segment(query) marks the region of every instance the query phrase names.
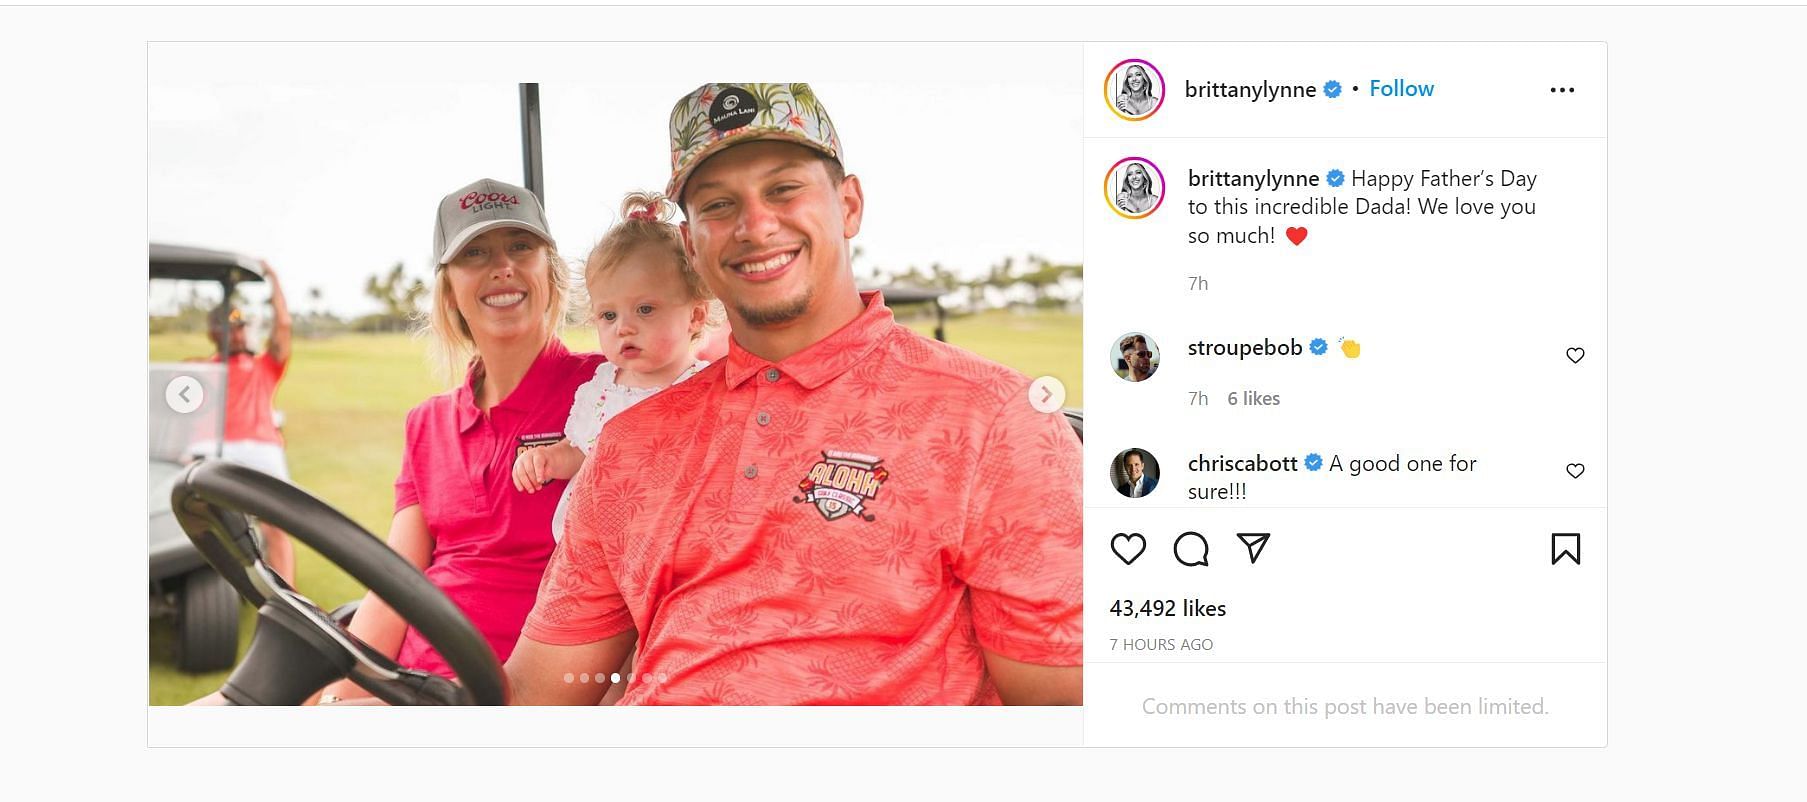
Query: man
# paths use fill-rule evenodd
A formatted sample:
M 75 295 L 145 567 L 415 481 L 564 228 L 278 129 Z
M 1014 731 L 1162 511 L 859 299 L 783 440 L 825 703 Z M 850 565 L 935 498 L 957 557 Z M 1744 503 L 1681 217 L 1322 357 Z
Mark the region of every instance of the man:
M 1124 368 L 1120 375 L 1132 382 L 1141 382 L 1151 377 L 1153 372 L 1152 354 L 1143 335 L 1136 334 L 1125 338 L 1120 345 Z
M 1145 474 L 1144 455 L 1140 450 L 1129 450 L 1122 458 L 1123 471 L 1127 480 L 1117 484 L 1118 491 L 1126 497 L 1141 498 L 1152 492 L 1156 485 L 1156 479 Z
M 289 482 L 283 439 L 274 420 L 273 397 L 286 369 L 291 351 L 291 317 L 276 273 L 267 262 L 262 265 L 265 282 L 270 286 L 273 325 L 264 353 L 258 355 L 249 348 L 247 330 L 249 321 L 243 311 L 225 302 L 210 315 L 209 335 L 218 349 L 211 361 L 225 363 L 228 385 L 224 441 L 219 455 L 224 459 L 243 464 Z M 272 568 L 292 585 L 295 577 L 293 548 L 286 533 L 266 522 L 259 522 L 264 535 L 265 558 Z
M 728 357 L 617 417 L 576 479 L 567 528 L 508 667 L 515 702 L 591 705 L 601 698 L 630 648 L 638 648 L 622 704 L 1076 704 L 1080 702 L 1080 445 L 1062 416 L 1033 410 L 1025 376 L 897 325 L 876 293 L 859 294 L 851 274 L 849 240 L 859 232 L 865 204 L 859 178 L 843 173 L 841 145 L 825 110 L 804 84 L 706 84 L 680 101 L 671 116 L 673 174 L 667 190 L 686 213 L 681 229 L 691 263 L 728 310 L 733 338 Z

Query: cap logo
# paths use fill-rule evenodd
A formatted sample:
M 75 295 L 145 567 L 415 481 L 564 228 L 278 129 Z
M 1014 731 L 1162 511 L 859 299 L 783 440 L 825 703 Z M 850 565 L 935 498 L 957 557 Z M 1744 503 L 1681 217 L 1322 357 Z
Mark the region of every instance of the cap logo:
M 714 101 L 709 112 L 709 123 L 714 130 L 725 132 L 744 127 L 752 122 L 758 111 L 754 97 L 747 91 L 738 87 L 726 87 Z
M 470 192 L 460 199 L 460 210 L 471 210 L 474 206 L 479 211 L 498 207 L 498 205 L 516 205 L 520 203 L 518 196 L 495 192 L 485 193 Z

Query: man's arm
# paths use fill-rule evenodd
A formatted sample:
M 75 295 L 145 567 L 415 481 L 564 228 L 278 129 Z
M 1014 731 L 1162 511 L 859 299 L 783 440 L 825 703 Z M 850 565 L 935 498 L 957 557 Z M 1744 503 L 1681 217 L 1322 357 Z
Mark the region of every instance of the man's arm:
M 982 650 L 987 669 L 1003 703 L 1009 705 L 1078 705 L 1082 703 L 1082 666 L 1045 666 L 1017 661 L 987 650 Z
M 271 289 L 271 300 L 273 311 L 273 325 L 266 351 L 277 363 L 286 363 L 291 353 L 291 337 L 292 319 L 277 274 L 267 262 L 263 262 L 264 277 Z
M 522 634 L 505 667 L 511 692 L 510 705 L 561 705 L 592 706 L 598 703 L 610 687 L 609 675 L 618 671 L 635 643 L 636 630 L 630 629 L 614 636 L 586 644 L 563 646 L 542 643 Z M 592 678 L 588 683 L 580 680 L 585 674 Z
M 1080 443 L 1063 416 L 1039 413 L 1021 398 L 1026 389 L 1007 394 L 985 437 L 968 504 L 964 535 L 953 570 L 967 584 L 974 628 L 984 657 L 986 671 L 1004 703 L 1024 705 L 1079 704 L 1082 697 L 1080 555 L 1082 520 Z M 1022 465 L 1041 466 L 1039 471 L 1011 470 Z

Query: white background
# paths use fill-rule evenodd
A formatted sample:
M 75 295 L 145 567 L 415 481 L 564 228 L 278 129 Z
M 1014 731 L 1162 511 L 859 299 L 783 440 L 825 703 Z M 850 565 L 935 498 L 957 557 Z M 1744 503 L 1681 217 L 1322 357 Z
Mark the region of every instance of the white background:
M 1081 112 L 1071 45 L 967 45 L 928 60 L 915 44 L 820 44 L 807 49 L 753 41 L 714 44 L 569 42 L 543 45 L 264 43 L 159 42 L 149 48 L 149 239 L 230 250 L 267 258 L 284 276 L 300 312 L 315 306 L 302 292 L 319 286 L 325 308 L 347 317 L 377 308 L 362 290 L 366 276 L 400 261 L 411 278 L 432 275 L 427 214 L 444 194 L 482 175 L 522 184 L 517 80 L 540 81 L 546 209 L 551 230 L 567 260 L 577 264 L 619 215 L 620 199 L 630 190 L 663 190 L 670 174 L 668 122 L 672 104 L 705 82 L 724 80 L 807 80 L 830 113 L 843 140 L 844 162 L 876 205 L 861 231 L 856 273 L 940 265 L 963 277 L 982 276 L 992 264 L 1031 253 L 1061 264 L 1080 260 L 1080 229 L 1048 221 L 1078 213 L 1060 165 L 1078 145 L 1072 137 L 1029 134 L 1076 129 Z M 962 214 L 974 199 L 1007 187 L 1036 202 L 987 204 L 985 214 Z
M 1804 207 L 1790 164 L 1801 140 L 1802 11 L 1675 9 L 1394 9 L 1072 9 L 540 11 L 381 9 L 116 9 L 6 13 L 0 73 L 7 76 L 7 123 L 0 133 L 10 208 L 4 227 L 14 302 L 0 324 L 16 383 L 5 401 L 15 468 L 8 476 L 11 637 L 7 726 L 25 790 L 54 793 L 308 797 L 382 783 L 425 798 L 692 795 L 766 788 L 785 795 L 958 798 L 1000 792 L 1019 798 L 1174 796 L 1393 798 L 1778 798 L 1798 795 L 1803 548 L 1796 505 L 1802 437 L 1797 358 L 1802 257 L 1792 240 Z M 146 39 L 625 38 L 729 39 L 1003 37 L 1076 42 L 1119 31 L 1177 39 L 1563 39 L 1607 41 L 1609 166 L 1608 441 L 1614 468 L 1607 483 L 1615 545 L 1610 574 L 1608 747 L 1593 749 L 1102 749 L 561 751 L 145 750 L 143 638 L 138 499 L 142 470 L 135 447 L 109 448 L 117 428 L 136 429 L 115 399 L 137 399 L 144 352 L 142 281 L 111 281 L 116 266 L 140 264 L 145 234 Z

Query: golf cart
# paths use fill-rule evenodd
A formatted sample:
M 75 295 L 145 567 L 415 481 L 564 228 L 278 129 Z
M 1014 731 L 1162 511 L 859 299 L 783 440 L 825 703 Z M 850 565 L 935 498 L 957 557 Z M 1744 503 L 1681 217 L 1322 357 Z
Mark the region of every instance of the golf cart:
M 175 614 L 177 666 L 188 673 L 231 669 L 238 653 L 239 605 L 241 598 L 259 609 L 250 649 L 221 692 L 233 704 L 298 704 L 329 681 L 350 674 L 379 698 L 394 704 L 498 704 L 503 701 L 500 667 L 482 636 L 425 576 L 348 518 L 299 489 L 257 470 L 219 459 L 225 432 L 227 374 L 223 365 L 211 362 L 151 363 L 149 385 L 149 570 L 152 612 Z M 350 612 L 323 613 L 298 594 L 264 562 L 262 541 L 252 520 L 269 520 L 385 598 L 433 644 L 461 678 L 462 686 L 428 673 L 401 668 L 343 632 Z M 209 282 L 220 286 L 222 303 L 229 303 L 236 286 L 265 280 L 258 261 L 231 252 L 151 243 L 148 276 L 154 281 Z
M 930 287 L 919 287 L 904 285 L 888 285 L 862 288 L 862 290 L 878 290 L 882 292 L 886 305 L 893 308 L 919 304 L 932 305 L 935 315 L 934 339 L 947 343 L 946 328 L 946 311 L 939 299 L 947 294 L 946 290 Z M 1066 408 L 1061 411 L 1077 435 L 1083 437 L 1083 411 L 1078 409 Z
M 237 657 L 239 622 L 238 595 L 230 584 L 202 558 L 178 525 L 169 508 L 170 492 L 186 462 L 218 458 L 224 437 L 227 382 L 225 366 L 209 362 L 151 363 L 148 387 L 148 526 L 150 603 L 152 614 L 173 614 L 175 621 L 175 652 L 178 669 L 195 673 L 229 668 Z M 185 281 L 218 284 L 224 304 L 238 284 L 264 280 L 256 260 L 223 251 L 151 243 L 148 276 L 153 281 Z
M 882 292 L 886 305 L 892 308 L 914 304 L 925 304 L 932 305 L 935 313 L 936 321 L 934 332 L 934 339 L 943 342 L 947 341 L 945 329 L 946 315 L 945 309 L 938 301 L 947 291 L 934 288 L 925 288 L 902 285 L 889 285 L 881 287 L 861 288 L 878 290 Z
M 508 699 L 501 666 L 486 640 L 451 600 L 417 568 L 355 522 L 306 492 L 252 468 L 219 460 L 201 460 L 182 470 L 173 484 L 169 501 L 173 515 L 207 565 L 228 585 L 228 590 L 258 608 L 250 649 L 220 689 L 220 699 L 227 705 L 297 705 L 328 684 L 345 676 L 391 705 L 502 705 Z M 459 679 L 455 682 L 425 671 L 399 665 L 347 632 L 343 623 L 294 590 L 266 562 L 250 518 L 269 521 L 380 596 L 440 654 Z

